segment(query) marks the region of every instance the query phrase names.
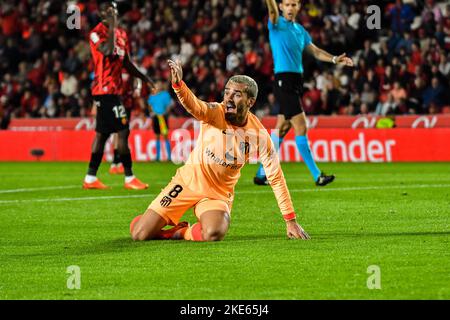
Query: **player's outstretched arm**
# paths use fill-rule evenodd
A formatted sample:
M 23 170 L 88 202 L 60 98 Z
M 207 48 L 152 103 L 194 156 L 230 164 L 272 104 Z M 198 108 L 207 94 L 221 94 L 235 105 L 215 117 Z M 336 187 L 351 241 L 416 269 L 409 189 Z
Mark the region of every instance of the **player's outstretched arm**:
M 127 53 L 124 58 L 123 67 L 128 71 L 130 75 L 139 79 L 147 83 L 150 88 L 152 91 L 155 87 L 154 82 L 146 75 L 139 70 L 136 65 L 132 62 L 130 57 L 128 53 Z
M 340 65 L 342 65 L 352 67 L 354 66 L 353 60 L 350 58 L 346 56 L 346 52 L 338 56 L 334 56 L 330 54 L 324 50 L 319 48 L 313 44 L 311 43 L 306 47 L 306 51 L 310 53 L 312 55 L 318 60 L 335 64 Z
M 300 239 L 307 240 L 311 238 L 296 221 L 296 216 L 288 188 L 281 167 L 278 155 L 268 134 L 266 132 L 260 141 L 261 144 L 259 149 L 263 166 L 277 201 L 283 217 L 286 223 L 287 236 L 291 239 Z
M 270 21 L 275 25 L 277 24 L 279 16 L 279 11 L 277 5 L 276 0 L 266 0 L 266 4 L 268 8 L 269 16 Z
M 218 103 L 207 103 L 197 98 L 183 81 L 183 69 L 180 61 L 167 60 L 171 71 L 171 78 L 172 86 L 182 106 L 193 116 L 198 120 L 217 125 L 219 121 L 224 121 L 223 111 L 221 114 L 220 112 L 221 109 Z

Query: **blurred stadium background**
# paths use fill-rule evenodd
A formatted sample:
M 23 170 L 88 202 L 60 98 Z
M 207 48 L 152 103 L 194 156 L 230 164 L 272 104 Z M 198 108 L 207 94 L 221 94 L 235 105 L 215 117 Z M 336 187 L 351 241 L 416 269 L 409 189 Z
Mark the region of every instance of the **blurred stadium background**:
M 376 2 L 381 10 L 381 29 L 367 29 L 367 7 L 373 3 L 369 1 L 319 1 L 303 0 L 303 8 L 298 19 L 311 34 L 315 44 L 334 54 L 346 53 L 354 59 L 356 68 L 340 68 L 317 61 L 305 54 L 305 83 L 303 103 L 312 128 L 367 128 L 384 127 L 413 128 L 419 127 L 438 128 L 450 127 L 450 34 L 450 3 L 443 1 L 428 0 L 382 1 Z M 30 160 L 29 149 L 62 148 L 53 141 L 57 133 L 45 136 L 44 131 L 87 131 L 77 136 L 87 135 L 85 149 L 72 150 L 73 156 L 50 155 L 51 151 L 46 151 L 43 160 L 87 160 L 93 123 L 90 87 L 93 76 L 87 33 L 99 22 L 96 1 L 6 0 L 0 4 L 0 104 L 1 128 L 10 132 L 7 138 L 15 152 L 0 152 L 0 160 Z M 242 73 L 250 75 L 258 81 L 261 92 L 254 111 L 268 128 L 274 127 L 274 116 L 279 108 L 272 92 L 273 65 L 267 33 L 267 9 L 263 0 L 216 0 L 142 1 L 119 1 L 120 23 L 127 31 L 131 45 L 132 58 L 147 74 L 166 83 L 169 93 L 167 59 L 181 59 L 185 67 L 185 80 L 203 100 L 220 100 L 226 80 L 231 74 Z M 148 90 L 134 91 L 132 82 L 128 81 L 124 102 L 132 111 L 132 129 L 151 130 L 147 106 Z M 170 129 L 190 126 L 189 115 L 177 103 L 170 113 Z M 144 132 L 139 138 L 145 154 L 140 160 L 154 160 L 152 132 Z M 70 30 L 66 25 L 69 16 L 67 8 L 75 4 L 81 12 L 80 29 Z M 450 160 L 448 155 L 428 158 L 394 155 L 394 160 Z M 294 148 L 291 152 L 282 149 L 282 158 L 287 161 L 297 159 Z M 432 140 L 448 139 L 448 133 L 433 131 Z M 25 131 L 40 131 L 39 135 L 29 136 L 36 144 L 26 143 Z M 347 132 L 343 138 L 347 146 L 359 136 Z M 318 131 L 312 130 L 311 139 L 328 139 Z M 326 151 L 315 150 L 322 153 L 322 161 L 327 161 Z M 336 161 L 345 161 L 346 155 L 336 156 Z M 382 143 L 390 139 L 383 132 Z M 398 141 L 397 149 L 407 149 Z M 18 149 L 17 141 L 22 141 L 22 149 Z M 40 135 L 45 142 L 36 143 Z

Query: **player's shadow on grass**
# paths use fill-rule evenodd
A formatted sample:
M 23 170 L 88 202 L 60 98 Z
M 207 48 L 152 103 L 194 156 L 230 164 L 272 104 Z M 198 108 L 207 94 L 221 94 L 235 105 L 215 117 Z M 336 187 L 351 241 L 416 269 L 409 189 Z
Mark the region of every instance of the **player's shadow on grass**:
M 345 232 L 318 234 L 317 237 L 319 238 L 352 237 L 362 238 L 371 237 L 387 237 L 410 236 L 446 236 L 450 235 L 450 231 L 440 231 L 418 232 L 364 232 L 362 231 L 357 233 L 349 233 L 351 232 L 345 233 Z
M 83 255 L 109 253 L 118 253 L 126 251 L 129 252 L 144 247 L 150 250 L 153 248 L 160 250 L 162 244 L 174 248 L 172 247 L 181 245 L 186 242 L 182 240 L 165 240 L 143 241 L 134 241 L 129 237 L 119 238 L 100 242 L 97 244 L 83 246 L 82 248 L 74 248 L 74 251 L 80 251 L 75 255 Z
M 110 254 L 128 252 L 133 252 L 133 250 L 139 250 L 144 247 L 148 250 L 152 250 L 153 247 L 156 250 L 161 250 L 162 245 L 172 248 L 179 246 L 186 245 L 185 241 L 158 240 L 154 241 L 143 241 L 135 242 L 129 237 L 123 237 L 105 241 L 93 241 L 87 244 L 83 243 L 77 245 L 73 244 L 57 246 L 59 247 L 50 251 L 42 251 L 34 253 L 4 255 L 6 259 L 12 259 L 37 258 L 58 256 L 73 257 L 106 254 Z
M 230 242 L 235 241 L 257 241 L 266 240 L 270 241 L 288 239 L 282 235 L 275 235 L 261 234 L 259 235 L 234 235 L 227 237 L 226 237 L 224 241 Z
M 285 238 L 275 235 L 260 234 L 262 235 L 251 235 L 239 236 L 241 235 L 226 237 L 223 241 L 212 243 L 203 243 L 180 240 L 163 240 L 141 241 L 134 241 L 129 237 L 125 237 L 99 242 L 97 244 L 85 245 L 68 249 L 65 253 L 68 255 L 74 255 L 78 256 L 111 253 L 131 252 L 134 250 L 139 250 L 142 248 L 146 248 L 146 250 L 152 250 L 153 247 L 155 250 L 180 248 L 188 246 L 197 245 L 201 246 L 208 245 L 231 243 L 234 241 L 255 241 L 268 240 L 266 241 L 281 240 Z

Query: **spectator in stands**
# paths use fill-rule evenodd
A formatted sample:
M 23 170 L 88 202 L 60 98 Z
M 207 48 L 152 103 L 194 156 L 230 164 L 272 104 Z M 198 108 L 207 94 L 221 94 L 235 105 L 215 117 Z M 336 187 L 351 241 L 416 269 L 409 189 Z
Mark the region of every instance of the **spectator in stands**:
M 20 101 L 21 109 L 21 111 L 20 116 L 30 118 L 28 117 L 32 117 L 34 118 L 39 117 L 39 100 L 37 96 L 29 89 L 26 89 Z
M 50 82 L 48 86 L 48 91 L 43 103 L 40 113 L 43 117 L 47 117 L 51 118 L 55 117 L 59 115 L 59 107 L 57 102 L 60 95 L 57 84 L 54 82 Z
M 388 96 L 387 101 L 383 103 L 379 102 L 376 109 L 375 114 L 378 115 L 382 115 L 382 116 L 395 114 L 397 111 L 397 104 L 396 104 L 393 96 L 391 95 L 393 94 L 388 94 Z
M 8 98 L 5 96 L 1 96 L 0 99 L 0 130 L 4 130 L 7 129 L 10 121 L 10 114 L 8 106 Z
M 363 103 L 362 103 L 360 107 L 359 114 L 360 115 L 369 115 L 370 113 L 370 109 L 368 105 L 369 104 Z
M 447 55 L 443 49 L 440 54 L 440 56 L 439 71 L 447 78 L 449 78 L 450 74 L 450 53 L 447 53 Z
M 303 99 L 304 107 L 306 114 L 319 114 L 322 107 L 321 92 L 317 87 L 316 81 L 313 79 L 310 85 L 310 89 L 306 91 L 304 95 L 303 94 Z
M 389 93 L 393 98 L 396 105 L 401 105 L 406 98 L 407 96 L 406 90 L 402 87 L 399 81 L 395 81 L 393 87 L 390 91 Z
M 368 110 L 372 110 L 375 108 L 377 100 L 377 95 L 376 91 L 372 88 L 368 82 L 364 83 L 364 88 L 361 94 L 361 103 L 365 105 L 368 109 Z
M 396 0 L 395 6 L 389 11 L 389 15 L 391 20 L 391 30 L 397 33 L 402 33 L 405 31 L 409 31 L 411 23 L 412 23 L 415 16 L 414 12 L 411 6 L 407 2 L 406 4 L 401 0 Z
M 448 95 L 443 87 L 440 83 L 438 77 L 433 77 L 430 86 L 424 91 L 423 96 L 423 107 L 426 114 L 432 106 L 433 111 L 439 110 L 443 105 L 444 107 L 445 102 L 448 102 Z
M 325 92 L 324 90 L 326 104 L 322 105 L 320 112 L 321 114 L 330 115 L 332 114 L 334 110 L 339 110 L 341 97 L 339 90 L 337 90 L 333 81 L 329 81 L 327 85 Z
M 377 61 L 377 55 L 373 49 L 371 47 L 371 41 L 369 40 L 365 40 L 364 43 L 364 47 L 360 54 L 358 58 L 365 62 L 367 66 L 367 67 L 371 68 L 374 67 Z
M 408 113 L 413 114 L 417 113 L 421 113 L 422 109 L 423 99 L 423 93 L 425 89 L 424 86 L 424 82 L 421 77 L 416 77 L 410 89 L 410 91 L 407 102 L 408 109 Z

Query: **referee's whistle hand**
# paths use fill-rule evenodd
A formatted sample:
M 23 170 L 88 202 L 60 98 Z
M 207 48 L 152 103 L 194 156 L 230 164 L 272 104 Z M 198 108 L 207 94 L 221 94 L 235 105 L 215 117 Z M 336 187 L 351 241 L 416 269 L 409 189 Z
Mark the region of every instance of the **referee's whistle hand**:
M 347 54 L 345 53 L 337 57 L 337 64 L 346 66 L 353 67 L 354 65 L 353 60 L 345 55 Z

